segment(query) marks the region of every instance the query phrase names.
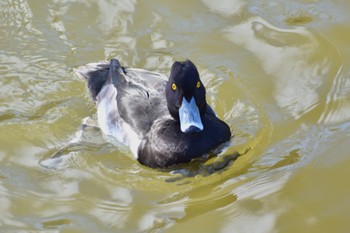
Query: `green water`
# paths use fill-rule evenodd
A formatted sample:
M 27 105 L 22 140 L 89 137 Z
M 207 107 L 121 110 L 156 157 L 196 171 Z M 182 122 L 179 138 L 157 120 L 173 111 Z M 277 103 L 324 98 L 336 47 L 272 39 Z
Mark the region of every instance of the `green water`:
M 345 1 L 308 0 L 288 1 L 243 0 L 199 1 L 74 0 L 58 1 L 1 0 L 0 5 L 0 232 L 243 232 L 348 232 L 350 228 L 350 187 L 348 179 L 350 175 L 350 28 L 349 3 Z M 159 171 L 142 166 L 133 159 L 130 150 L 119 144 L 110 144 L 96 128 L 88 127 L 79 135 L 83 119 L 87 119 L 93 126 L 96 122 L 96 109 L 89 96 L 84 81 L 73 75 L 73 69 L 90 62 L 108 59 L 118 57 L 125 66 L 137 67 L 168 74 L 171 64 L 176 60 L 191 59 L 197 66 L 207 89 L 207 100 L 221 118 L 229 124 L 235 136 L 226 152 L 205 162 L 201 161 L 170 171 Z M 243 154 L 236 159 L 235 152 Z

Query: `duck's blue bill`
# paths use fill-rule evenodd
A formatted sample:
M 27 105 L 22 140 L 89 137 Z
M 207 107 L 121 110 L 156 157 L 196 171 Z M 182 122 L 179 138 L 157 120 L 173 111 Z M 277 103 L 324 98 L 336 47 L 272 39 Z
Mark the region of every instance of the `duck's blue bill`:
M 179 107 L 179 109 L 180 127 L 182 132 L 187 133 L 192 133 L 199 132 L 203 130 L 203 126 L 200 115 L 199 110 L 196 104 L 194 97 L 191 98 L 188 102 L 184 96 L 182 102 L 180 109 Z

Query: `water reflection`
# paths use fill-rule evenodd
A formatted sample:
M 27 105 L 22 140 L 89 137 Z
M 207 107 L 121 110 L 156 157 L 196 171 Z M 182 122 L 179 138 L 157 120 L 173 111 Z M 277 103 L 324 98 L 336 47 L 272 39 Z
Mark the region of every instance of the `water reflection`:
M 320 98 L 317 89 L 321 86 L 329 71 L 331 63 L 330 58 L 325 58 L 321 64 L 316 63 L 312 65 L 312 57 L 318 49 L 319 44 L 315 37 L 304 28 L 290 29 L 280 29 L 272 25 L 260 18 L 256 17 L 249 20 L 239 25 L 225 29 L 226 37 L 234 43 L 244 47 L 258 58 L 264 70 L 269 76 L 273 76 L 275 86 L 273 95 L 277 104 L 292 116 L 297 119 L 316 107 Z
M 331 124 L 342 123 L 350 120 L 350 105 L 349 101 L 350 91 L 350 84 L 348 76 L 349 76 L 350 72 L 346 74 L 341 66 L 338 72 L 333 81 L 330 91 L 327 96 L 326 109 L 323 113 L 319 121 L 321 123 Z
M 190 1 L 176 2 L 152 0 L 148 1 L 105 0 L 47 1 L 6 0 L 0 2 L 0 104 L 0 223 L 2 231 L 87 232 L 268 232 L 280 231 L 287 232 L 305 231 L 347 232 L 349 190 L 346 184 L 350 128 L 349 30 L 348 4 L 340 1 L 280 1 L 254 0 Z M 72 69 L 83 64 L 117 56 L 128 66 L 140 67 L 167 73 L 174 60 L 189 58 L 197 64 L 207 89 L 207 100 L 230 126 L 234 136 L 230 145 L 221 155 L 168 171 L 162 171 L 146 168 L 134 161 L 127 148 L 104 137 L 93 123 L 75 137 L 83 118 L 90 117 L 94 120 L 96 111 L 86 91 L 85 83 L 73 77 Z
M 222 15 L 227 16 L 231 16 L 241 12 L 241 10 L 246 4 L 247 6 L 247 2 L 243 0 L 221 0 L 217 1 L 203 0 L 203 3 L 207 6 L 208 6 L 211 11 L 216 12 Z
M 30 33 L 39 34 L 43 34 L 33 26 L 33 13 L 27 1 L 20 1 L 18 0 L 14 1 L 6 0 L 1 2 L 1 8 L 0 13 L 1 15 L 0 20 L 2 27 L 1 34 L 4 39 L 8 38 L 14 35 L 14 33 L 18 33 L 22 36 L 24 36 L 26 32 L 20 32 L 10 29 L 13 28 L 26 28 Z M 10 30 L 4 30 L 4 27 L 6 27 Z

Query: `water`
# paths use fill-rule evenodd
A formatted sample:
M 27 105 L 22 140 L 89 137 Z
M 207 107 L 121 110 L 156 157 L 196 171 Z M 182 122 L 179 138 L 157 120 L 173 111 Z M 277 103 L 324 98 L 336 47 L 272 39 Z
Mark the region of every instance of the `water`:
M 0 5 L 0 232 L 347 232 L 349 228 L 350 206 L 349 170 L 350 98 L 350 29 L 349 4 L 345 1 L 253 1 L 232 0 L 212 1 L 105 1 L 49 1 L 3 0 Z M 173 61 L 189 58 L 197 65 L 207 90 L 207 99 L 219 116 L 229 124 L 235 136 L 226 152 L 207 161 L 195 161 L 189 165 L 163 171 L 147 168 L 134 161 L 129 150 L 116 142 L 110 143 L 94 125 L 96 121 L 96 110 L 88 95 L 85 83 L 73 74 L 73 69 L 90 62 L 108 59 L 117 56 L 126 66 L 143 68 L 167 74 Z

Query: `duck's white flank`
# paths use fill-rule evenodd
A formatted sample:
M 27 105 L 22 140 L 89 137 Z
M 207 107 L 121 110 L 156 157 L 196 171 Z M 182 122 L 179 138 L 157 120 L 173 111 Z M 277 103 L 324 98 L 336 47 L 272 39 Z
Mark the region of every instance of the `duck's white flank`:
M 112 136 L 129 147 L 133 154 L 136 159 L 138 158 L 138 148 L 141 141 L 136 132 L 132 130 L 130 126 L 122 120 L 119 116 L 117 103 L 116 99 L 117 91 L 113 84 L 104 85 L 97 97 L 97 110 L 98 120 L 99 126 L 104 133 L 104 134 Z

